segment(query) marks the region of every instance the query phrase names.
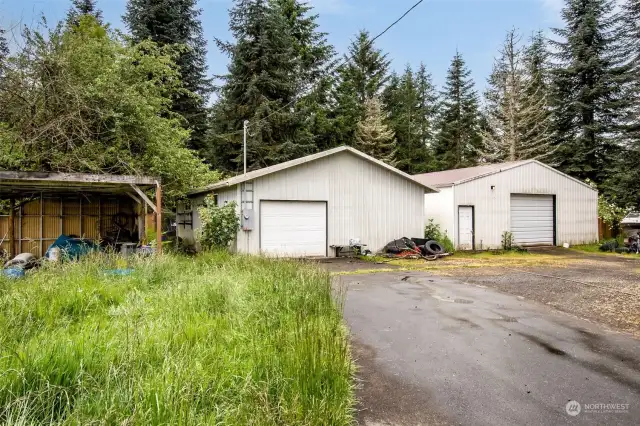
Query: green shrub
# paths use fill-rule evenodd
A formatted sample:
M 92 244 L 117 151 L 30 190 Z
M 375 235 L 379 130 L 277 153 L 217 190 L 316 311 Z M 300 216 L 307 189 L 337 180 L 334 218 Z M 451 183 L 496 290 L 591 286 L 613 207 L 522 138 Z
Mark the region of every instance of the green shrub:
M 202 224 L 202 226 L 197 235 L 198 241 L 204 249 L 228 248 L 230 243 L 235 239 L 240 226 L 239 217 L 236 212 L 236 202 L 231 202 L 223 206 L 217 206 L 213 196 L 206 196 L 204 205 L 198 209 Z
M 442 232 L 439 224 L 434 223 L 434 219 L 430 219 L 425 227 L 424 237 L 429 240 L 433 240 L 438 242 L 443 245 L 446 253 L 452 253 L 456 250 L 452 241 L 448 236 L 446 232 Z
M 501 241 L 503 250 L 508 251 L 510 251 L 514 249 L 514 245 L 515 243 L 513 233 L 508 231 L 504 231 L 502 234 Z

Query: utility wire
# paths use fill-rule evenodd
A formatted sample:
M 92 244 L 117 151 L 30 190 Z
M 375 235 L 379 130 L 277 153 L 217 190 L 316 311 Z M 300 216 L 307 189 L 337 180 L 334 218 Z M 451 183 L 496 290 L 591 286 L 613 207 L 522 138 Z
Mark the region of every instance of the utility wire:
M 392 28 L 405 18 L 409 14 L 422 3 L 425 1 L 423 0 L 419 0 L 412 6 L 404 12 L 401 16 L 388 26 L 384 30 L 378 34 L 365 45 L 365 49 L 369 47 L 378 39 L 388 32 Z M 283 110 L 290 106 L 298 100 L 294 99 L 280 108 L 266 116 L 254 122 L 250 122 L 249 125 L 256 125 L 260 123 Z M 350 56 L 345 58 L 340 64 L 335 66 L 335 69 L 330 72 L 335 72 L 354 58 L 354 56 Z

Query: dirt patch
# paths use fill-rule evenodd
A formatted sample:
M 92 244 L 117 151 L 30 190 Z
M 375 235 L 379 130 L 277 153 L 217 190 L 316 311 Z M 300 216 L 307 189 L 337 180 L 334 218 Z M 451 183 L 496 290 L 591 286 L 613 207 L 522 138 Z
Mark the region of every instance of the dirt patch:
M 352 338 L 352 351 L 358 367 L 357 397 L 358 401 L 357 410 L 357 416 L 358 424 L 372 426 L 392 426 L 446 425 L 450 424 L 444 417 L 431 408 L 435 405 L 426 390 L 412 384 L 404 382 L 400 378 L 384 373 L 376 363 L 376 354 L 375 349 Z
M 474 269 L 451 269 L 439 272 L 442 275 L 451 276 L 472 284 L 485 286 L 540 302 L 565 312 L 606 325 L 614 329 L 627 332 L 640 336 L 640 283 L 636 272 L 637 262 L 624 259 L 616 260 L 610 256 L 605 259 L 597 256 L 578 254 L 570 257 L 564 257 L 561 266 L 491 266 Z
M 367 261 L 356 258 L 331 258 L 318 261 L 319 265 L 323 268 L 334 274 L 347 274 L 356 272 L 360 273 L 377 272 L 387 272 L 399 269 L 399 267 L 391 264 L 387 261 Z

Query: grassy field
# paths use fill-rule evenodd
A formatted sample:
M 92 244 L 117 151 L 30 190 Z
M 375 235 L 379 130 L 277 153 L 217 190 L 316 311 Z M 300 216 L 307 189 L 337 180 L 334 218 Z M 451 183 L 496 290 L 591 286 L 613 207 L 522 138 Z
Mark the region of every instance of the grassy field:
M 352 361 L 339 307 L 332 294 L 329 275 L 313 266 L 295 262 L 231 256 L 223 253 L 213 253 L 194 258 L 166 256 L 160 259 L 138 260 L 131 265 L 136 271 L 128 277 L 104 274 L 115 263 L 95 260 L 44 268 L 23 280 L 0 279 L 0 425 L 72 424 L 139 425 L 172 424 L 196 425 L 201 424 L 258 425 L 281 424 L 321 425 L 349 425 L 353 419 Z

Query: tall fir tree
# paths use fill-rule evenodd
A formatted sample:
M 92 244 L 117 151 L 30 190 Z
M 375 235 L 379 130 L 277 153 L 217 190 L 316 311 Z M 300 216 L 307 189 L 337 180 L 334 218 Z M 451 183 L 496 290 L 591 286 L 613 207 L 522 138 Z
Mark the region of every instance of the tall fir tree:
M 71 0 L 72 5 L 67 14 L 66 21 L 68 25 L 78 25 L 79 21 L 79 17 L 83 15 L 91 15 L 96 19 L 98 23 L 102 24 L 102 11 L 98 8 L 96 4 L 96 0 Z
M 316 146 L 321 151 L 334 145 L 335 134 L 332 127 L 334 122 L 330 119 L 331 99 L 331 91 L 334 79 L 331 73 L 331 68 L 335 63 L 336 52 L 333 46 L 328 42 L 326 33 L 319 30 L 318 15 L 313 12 L 313 8 L 306 2 L 298 0 L 271 0 L 274 7 L 280 8 L 293 41 L 295 53 L 297 58 L 297 69 L 294 76 L 297 80 L 297 100 L 294 106 L 305 117 Z
M 556 134 L 555 143 L 559 145 L 558 165 L 561 170 L 580 179 L 590 179 L 600 186 L 615 170 L 613 164 L 620 148 L 618 141 L 621 130 L 621 121 L 627 108 L 624 92 L 630 75 L 627 66 L 622 63 L 617 17 L 613 10 L 613 2 L 609 0 L 567 0 L 562 11 L 565 27 L 553 29 L 559 40 L 551 40 L 556 61 L 552 73 L 553 118 Z
M 433 87 L 430 81 L 430 77 L 422 65 L 419 74 L 415 74 L 408 64 L 404 73 L 400 78 L 394 72 L 383 92 L 383 98 L 388 117 L 388 124 L 395 134 L 397 143 L 396 158 L 396 167 L 410 174 L 424 173 L 430 169 L 432 161 L 429 149 L 430 125 L 432 117 Z
M 192 130 L 188 146 L 201 152 L 206 150 L 206 135 L 208 123 L 207 114 L 207 104 L 211 89 L 211 80 L 207 77 L 206 48 L 200 17 L 201 11 L 197 6 L 197 0 L 128 0 L 126 13 L 123 18 L 135 41 L 150 39 L 161 46 L 170 45 L 180 45 L 180 51 L 177 55 L 176 62 L 181 74 L 183 86 L 188 92 L 181 91 L 174 94 L 172 110 L 184 118 L 186 127 Z
M 421 145 L 426 147 L 431 151 L 435 141 L 436 123 L 438 112 L 438 95 L 430 73 L 427 70 L 425 65 L 421 63 L 415 76 L 415 82 L 418 99 L 417 111 L 415 123 L 419 133 Z M 431 164 L 428 169 L 434 166 Z
M 242 131 L 244 120 L 250 121 L 247 148 L 247 167 L 251 170 L 279 163 L 314 152 L 316 148 L 304 113 L 290 106 L 298 99 L 300 87 L 299 73 L 302 68 L 296 48 L 296 43 L 282 10 L 266 0 L 237 0 L 230 12 L 230 31 L 235 40 L 231 43 L 217 41 L 221 50 L 230 56 L 231 60 L 220 91 L 220 98 L 214 108 L 212 137 L 216 165 L 219 169 L 230 172 L 242 171 L 243 149 Z
M 3 61 L 9 56 L 10 52 L 8 43 L 5 35 L 6 31 L 1 27 L 0 28 L 0 65 L 2 65 Z
M 382 51 L 376 47 L 367 31 L 360 31 L 349 47 L 348 52 L 344 58 L 345 64 L 338 69 L 337 76 L 338 83 L 334 95 L 336 106 L 334 113 L 336 122 L 335 130 L 338 135 L 338 143 L 352 145 L 354 141 L 356 123 L 362 119 L 365 111 L 364 104 L 366 100 L 380 96 L 383 88 L 389 78 L 389 71 L 390 62 Z
M 375 96 L 366 100 L 364 107 L 365 111 L 363 119 L 357 125 L 355 136 L 355 147 L 365 153 L 392 166 L 396 166 L 396 142 L 393 131 L 384 123 L 384 113 L 382 109 L 382 102 Z
M 625 62 L 629 68 L 629 72 L 631 76 L 627 89 L 627 97 L 630 101 L 624 120 L 624 132 L 622 136 L 623 145 L 616 167 L 617 173 L 610 175 L 604 187 L 604 193 L 609 199 L 622 206 L 640 210 L 640 169 L 638 165 L 640 161 L 640 0 L 627 0 L 622 6 L 621 14 L 622 18 L 621 26 L 622 44 L 624 48 Z
M 541 46 L 537 45 L 528 51 L 521 44 L 521 36 L 513 29 L 508 32 L 494 65 L 493 70 L 488 80 L 489 85 L 485 93 L 486 107 L 485 115 L 489 129 L 483 131 L 483 158 L 488 161 L 512 161 L 528 159 L 549 160 L 555 152 L 552 148 L 552 127 L 542 73 L 543 68 Z
M 441 102 L 437 136 L 434 149 L 435 160 L 439 169 L 443 170 L 474 166 L 478 160 L 482 139 L 480 132 L 480 115 L 478 105 L 478 97 L 474 87 L 474 82 L 470 77 L 470 73 L 461 54 L 457 51 L 448 70 L 445 85 L 441 94 Z

